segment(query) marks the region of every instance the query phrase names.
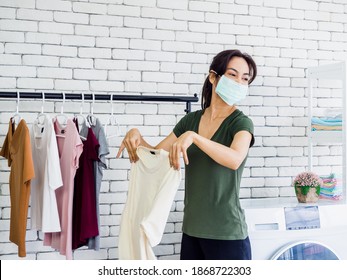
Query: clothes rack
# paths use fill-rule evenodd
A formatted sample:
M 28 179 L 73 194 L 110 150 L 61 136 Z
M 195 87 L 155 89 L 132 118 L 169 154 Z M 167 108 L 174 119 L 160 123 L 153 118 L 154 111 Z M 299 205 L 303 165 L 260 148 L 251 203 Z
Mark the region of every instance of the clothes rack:
M 80 93 L 53 93 L 42 91 L 45 93 L 39 92 L 22 92 L 18 91 L 20 99 L 41 99 L 44 97 L 45 100 L 51 99 L 54 100 L 63 100 L 65 94 L 65 100 L 82 100 L 83 97 L 85 101 L 86 100 L 101 100 L 106 101 L 111 100 L 111 95 L 105 94 L 96 94 L 86 93 L 88 94 Z M 112 95 L 114 101 L 135 101 L 158 102 L 186 102 L 186 107 L 185 112 L 188 113 L 191 111 L 191 102 L 197 102 L 198 100 L 197 94 L 194 94 L 194 96 L 167 96 L 145 95 Z M 16 92 L 8 92 L 0 91 L 0 98 L 10 98 L 14 99 L 18 97 Z

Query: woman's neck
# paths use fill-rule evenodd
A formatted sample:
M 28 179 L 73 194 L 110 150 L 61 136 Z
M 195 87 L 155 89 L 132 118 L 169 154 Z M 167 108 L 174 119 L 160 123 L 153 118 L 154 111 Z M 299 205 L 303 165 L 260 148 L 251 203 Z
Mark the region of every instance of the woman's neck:
M 212 104 L 207 108 L 205 110 L 204 115 L 210 119 L 213 120 L 220 118 L 225 118 L 229 116 L 231 114 L 237 109 L 235 105 L 231 106 L 222 107 L 214 106 Z
M 235 105 L 231 106 L 227 105 L 221 98 L 214 98 L 214 95 L 211 100 L 211 103 L 209 107 L 205 109 L 206 116 L 210 118 L 212 120 L 220 118 L 224 118 L 228 116 L 237 109 Z

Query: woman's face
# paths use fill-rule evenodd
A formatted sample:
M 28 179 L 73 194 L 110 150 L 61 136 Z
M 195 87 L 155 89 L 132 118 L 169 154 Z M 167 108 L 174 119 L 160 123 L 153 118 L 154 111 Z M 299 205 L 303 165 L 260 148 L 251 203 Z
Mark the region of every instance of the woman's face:
M 227 78 L 231 79 L 241 84 L 248 85 L 250 78 L 250 71 L 247 63 L 245 59 L 241 57 L 233 57 L 229 62 L 227 66 L 226 72 L 224 74 Z

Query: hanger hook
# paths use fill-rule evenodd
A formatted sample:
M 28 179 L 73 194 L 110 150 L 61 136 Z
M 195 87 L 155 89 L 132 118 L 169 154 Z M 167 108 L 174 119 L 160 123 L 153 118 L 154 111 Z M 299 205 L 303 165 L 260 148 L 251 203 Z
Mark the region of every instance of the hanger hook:
M 83 111 L 84 101 L 84 93 L 81 93 L 81 98 L 82 100 L 80 110 L 80 114 L 83 115 Z
M 113 101 L 113 93 L 111 93 L 111 98 L 110 96 L 111 100 L 111 116 L 115 115 L 114 114 Z
M 115 115 L 114 116 L 113 99 L 113 93 L 111 93 L 111 114 L 109 118 L 109 120 L 107 124 L 105 124 L 105 134 L 107 135 L 107 131 L 108 125 L 114 125 L 118 128 L 117 129 L 116 135 L 111 136 L 107 136 L 107 140 L 113 137 L 121 135 L 120 125 L 119 124 Z
M 16 114 L 19 114 L 19 108 L 20 98 L 20 94 L 18 90 L 17 93 L 17 97 L 16 110 Z
M 91 115 L 95 114 L 94 113 L 94 107 L 95 99 L 95 95 L 96 94 L 92 93 L 92 100 Z
M 44 111 L 45 98 L 45 94 L 43 90 L 42 92 L 42 99 L 41 112 L 43 115 Z
M 63 115 L 64 114 L 64 110 L 65 98 L 65 92 L 62 92 L 63 98 L 63 102 L 61 108 L 61 114 Z

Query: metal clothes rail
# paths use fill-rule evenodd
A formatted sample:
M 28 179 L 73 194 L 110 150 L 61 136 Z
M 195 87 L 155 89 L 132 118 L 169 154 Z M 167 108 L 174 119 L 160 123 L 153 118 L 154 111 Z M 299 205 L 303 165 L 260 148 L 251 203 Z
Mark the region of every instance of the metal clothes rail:
M 191 102 L 197 102 L 198 100 L 197 94 L 194 94 L 194 96 L 167 96 L 145 95 L 123 95 L 101 94 L 95 94 L 87 93 L 89 94 L 79 93 L 61 93 L 39 92 L 8 92 L 0 91 L 0 98 L 18 99 L 18 97 L 21 99 L 46 99 L 59 100 L 74 100 L 101 100 L 106 101 L 111 100 L 111 96 L 113 101 L 137 101 L 160 102 L 186 102 L 186 107 L 185 112 L 188 113 L 191 111 Z

